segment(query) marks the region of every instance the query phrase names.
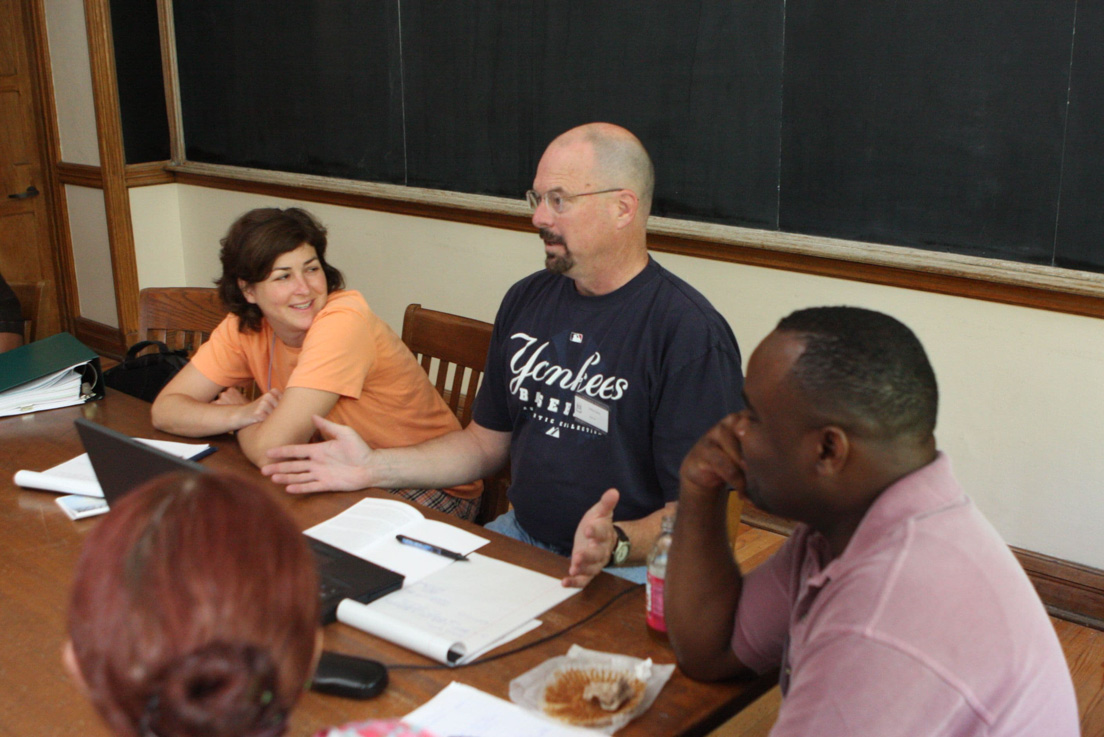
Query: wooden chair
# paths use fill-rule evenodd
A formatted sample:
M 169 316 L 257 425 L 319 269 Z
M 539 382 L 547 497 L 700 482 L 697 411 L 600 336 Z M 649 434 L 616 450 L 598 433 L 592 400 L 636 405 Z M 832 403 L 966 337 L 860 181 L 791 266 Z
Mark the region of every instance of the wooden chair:
M 402 340 L 416 357 L 434 385 L 464 427 L 471 421 L 472 407 L 482 374 L 490 344 L 492 324 L 457 315 L 422 308 L 420 304 L 410 304 L 406 310 L 402 330 Z M 484 490 L 477 522 L 483 525 L 508 509 L 508 501 L 506 494 L 509 484 L 509 466 L 484 480 Z
M 726 523 L 729 540 L 735 549 L 737 546 L 737 540 L 739 535 L 743 509 L 744 509 L 744 501 L 742 497 L 735 492 L 731 492 L 728 498 L 726 512 Z
M 173 349 L 186 349 L 191 356 L 227 314 L 215 288 L 175 287 L 171 288 L 147 288 L 140 291 L 139 340 L 155 340 L 163 342 Z
M 45 336 L 39 336 L 45 304 L 44 297 L 46 282 L 42 280 L 37 282 L 23 283 L 10 283 L 9 285 L 20 302 L 23 324 L 23 331 L 24 345 Z

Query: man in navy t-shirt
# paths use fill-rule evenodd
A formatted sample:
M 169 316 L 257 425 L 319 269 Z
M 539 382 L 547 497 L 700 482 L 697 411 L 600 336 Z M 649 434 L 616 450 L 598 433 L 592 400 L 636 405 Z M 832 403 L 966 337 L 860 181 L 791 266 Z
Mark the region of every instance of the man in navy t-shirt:
M 541 160 L 528 198 L 545 250 L 545 269 L 513 285 L 499 309 L 483 381 L 468 428 L 413 447 L 371 451 L 350 430 L 319 419 L 318 426 L 333 440 L 316 445 L 290 446 L 269 452 L 273 459 L 296 459 L 268 465 L 262 470 L 293 492 L 417 486 L 437 488 L 484 477 L 511 461 L 510 510 L 487 527 L 571 557 L 563 584 L 582 587 L 605 567 L 631 580 L 644 581 L 643 561 L 659 533 L 662 516 L 675 512 L 679 464 L 696 439 L 726 414 L 739 409 L 742 384 L 740 353 L 730 327 L 701 294 L 649 258 L 645 232 L 655 180 L 651 161 L 640 140 L 619 126 L 597 123 L 574 128 L 552 141 Z

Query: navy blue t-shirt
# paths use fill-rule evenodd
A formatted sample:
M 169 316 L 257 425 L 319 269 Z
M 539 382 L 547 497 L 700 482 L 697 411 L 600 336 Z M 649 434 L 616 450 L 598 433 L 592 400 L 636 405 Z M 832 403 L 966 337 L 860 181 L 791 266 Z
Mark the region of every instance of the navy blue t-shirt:
M 678 471 L 691 446 L 722 417 L 741 408 L 742 374 L 738 345 L 728 324 L 700 293 L 653 261 L 629 283 L 611 294 L 589 297 L 578 294 L 572 279 L 543 270 L 516 283 L 504 298 L 497 315 L 483 381 L 474 406 L 473 419 L 487 429 L 512 432 L 510 497 L 518 522 L 533 537 L 570 553 L 579 520 L 609 487 L 621 492 L 615 520 L 635 520 L 646 516 L 678 497 Z

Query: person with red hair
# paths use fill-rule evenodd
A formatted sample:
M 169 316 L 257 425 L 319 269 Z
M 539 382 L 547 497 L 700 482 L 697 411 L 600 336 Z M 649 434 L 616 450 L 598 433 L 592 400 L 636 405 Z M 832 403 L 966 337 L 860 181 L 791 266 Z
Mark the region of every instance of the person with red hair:
M 286 733 L 289 715 L 313 673 L 322 648 L 314 556 L 293 521 L 265 491 L 243 478 L 217 473 L 174 474 L 158 477 L 124 496 L 88 536 L 76 567 L 68 615 L 68 640 L 62 653 L 65 666 L 113 732 L 121 737 L 275 737 Z M 398 720 L 355 723 L 320 731 L 318 737 L 372 736 L 433 737 Z
M 239 477 L 211 474 L 162 476 L 124 496 L 88 536 L 76 568 L 69 610 L 65 664 L 115 734 L 136 737 L 190 735 L 267 737 L 284 734 L 288 714 L 312 673 L 321 644 L 314 556 L 294 523 L 265 491 Z

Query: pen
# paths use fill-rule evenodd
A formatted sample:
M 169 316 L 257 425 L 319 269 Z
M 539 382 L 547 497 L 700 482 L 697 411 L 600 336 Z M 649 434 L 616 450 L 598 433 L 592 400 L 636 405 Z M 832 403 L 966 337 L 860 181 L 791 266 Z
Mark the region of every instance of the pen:
M 396 534 L 396 540 L 400 543 L 413 546 L 457 561 L 468 561 L 466 556 L 431 544 L 426 542 L 409 537 L 401 534 Z
M 189 460 L 196 461 L 205 458 L 218 450 L 217 446 L 212 445 L 195 454 L 189 458 Z

